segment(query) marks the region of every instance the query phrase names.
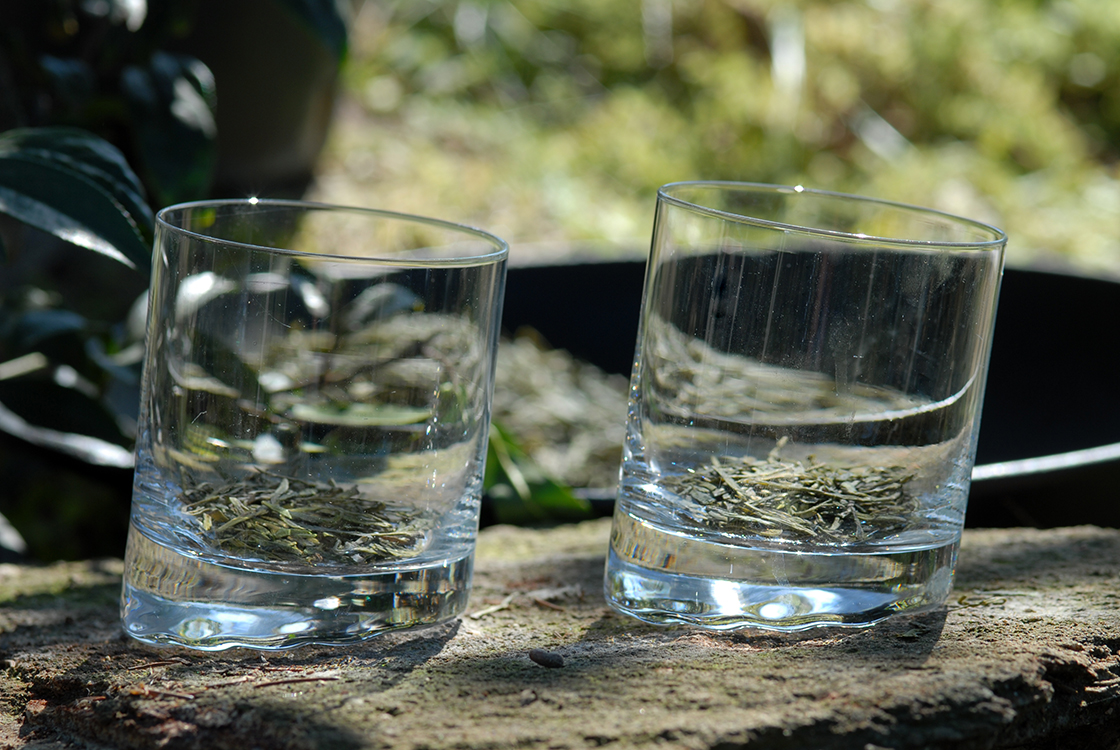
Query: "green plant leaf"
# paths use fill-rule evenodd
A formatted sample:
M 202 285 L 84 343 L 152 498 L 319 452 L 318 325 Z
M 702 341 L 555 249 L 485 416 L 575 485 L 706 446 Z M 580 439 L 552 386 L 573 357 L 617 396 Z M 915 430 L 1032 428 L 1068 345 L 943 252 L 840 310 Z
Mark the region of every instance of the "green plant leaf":
M 123 468 L 131 468 L 133 464 L 132 452 L 125 448 L 114 443 L 90 436 L 75 433 L 59 431 L 32 425 L 0 402 L 0 430 L 35 445 L 52 449 L 70 455 L 93 465 Z
M 32 158 L 64 166 L 88 178 L 111 194 L 120 204 L 137 227 L 145 243 L 151 243 L 154 226 L 153 213 L 147 202 L 144 187 L 121 152 L 111 144 L 87 131 L 76 128 L 49 127 L 14 130 L 0 135 L 0 155 L 17 151 L 26 158 Z
M 216 162 L 215 88 L 212 74 L 205 65 L 193 57 L 156 51 L 147 67 L 129 66 L 121 73 L 120 85 L 134 123 L 138 166 L 154 192 L 153 201 L 160 206 L 204 198 L 209 190 Z
M 129 194 L 135 186 L 121 170 L 128 168 L 122 157 L 119 163 L 103 157 L 116 151 L 107 143 L 80 131 L 65 129 L 54 133 L 19 130 L 0 135 L 0 211 L 20 221 L 80 247 L 99 253 L 146 274 L 150 265 L 151 247 L 137 218 L 150 229 L 150 213 L 141 209 L 146 204 Z M 53 134 L 58 136 L 59 147 L 51 146 Z
M 63 333 L 83 331 L 87 325 L 86 319 L 76 312 L 59 309 L 43 309 L 24 312 L 12 321 L 12 338 L 21 350 L 29 350 L 44 340 Z
M 97 400 L 75 389 L 64 387 L 44 378 L 32 376 L 0 381 L 0 430 L 35 444 L 61 451 L 95 465 L 118 466 L 131 466 L 131 453 L 126 446 L 129 441 L 122 434 L 113 414 Z
M 139 359 L 143 351 L 142 344 L 136 344 L 136 361 L 132 362 L 130 355 L 128 363 L 123 363 L 107 353 L 104 341 L 96 337 L 89 337 L 84 343 L 84 350 L 89 359 L 103 371 L 107 373 L 116 380 L 127 385 L 137 385 L 140 379 L 141 365 Z M 132 354 L 131 350 L 127 354 Z
M 338 0 L 278 0 L 278 4 L 292 14 L 316 36 L 339 62 L 345 59 L 348 47 L 348 34 L 344 13 Z
M 0 307 L 0 350 L 10 357 L 25 359 L 33 357 L 42 358 L 46 366 L 66 366 L 83 379 L 89 396 L 108 388 L 114 380 L 128 385 L 138 383 L 139 365 L 120 364 L 105 352 L 106 344 L 98 333 L 102 326 L 74 311 L 63 309 L 35 309 L 20 311 L 4 310 Z
M 40 375 L 49 371 L 45 370 L 33 375 L 11 379 L 0 382 L 0 402 L 29 423 L 38 427 L 66 433 L 82 434 L 119 445 L 125 446 L 129 443 L 122 434 L 114 416 L 97 398 L 78 389 L 61 385 L 51 378 Z
M 496 521 L 500 523 L 521 524 L 584 520 L 592 516 L 592 508 L 587 500 L 575 496 L 570 489 L 548 476 L 528 455 L 508 432 L 496 424 L 491 424 L 483 489 L 492 502 Z
M 88 61 L 66 57 L 58 57 L 47 54 L 40 57 L 39 62 L 51 94 L 58 99 L 69 111 L 77 111 L 93 97 L 96 87 L 96 74 Z

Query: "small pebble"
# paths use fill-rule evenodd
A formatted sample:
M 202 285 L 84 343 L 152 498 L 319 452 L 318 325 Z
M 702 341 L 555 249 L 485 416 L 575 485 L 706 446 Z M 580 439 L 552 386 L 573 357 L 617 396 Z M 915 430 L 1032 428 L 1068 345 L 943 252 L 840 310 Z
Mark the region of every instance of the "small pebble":
M 528 654 L 530 659 L 537 664 L 547 668 L 560 668 L 564 666 L 564 659 L 560 654 L 540 649 L 531 649 Z

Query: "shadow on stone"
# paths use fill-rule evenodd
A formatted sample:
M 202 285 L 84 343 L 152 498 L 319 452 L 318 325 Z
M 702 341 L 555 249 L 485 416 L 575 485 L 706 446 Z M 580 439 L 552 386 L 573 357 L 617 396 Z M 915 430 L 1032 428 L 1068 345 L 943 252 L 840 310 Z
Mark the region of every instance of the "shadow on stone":
M 25 682 L 28 697 L 21 736 L 35 738 L 66 737 L 118 747 L 209 748 L 243 750 L 247 747 L 292 748 L 348 748 L 364 746 L 370 739 L 368 730 L 357 734 L 339 723 L 330 713 L 345 697 L 336 690 L 341 683 L 366 694 L 387 691 L 441 652 L 459 630 L 458 622 L 421 630 L 388 634 L 358 646 L 339 648 L 314 647 L 282 652 L 260 652 L 243 649 L 203 654 L 180 648 L 155 648 L 120 637 L 98 643 L 65 645 L 64 638 L 7 663 L 9 673 Z
M 188 700 L 166 691 L 149 690 L 111 696 L 80 698 L 64 704 L 33 698 L 28 703 L 20 736 L 26 739 L 77 738 L 114 747 L 160 747 L 178 750 L 242 750 L 253 747 L 345 750 L 364 746 L 368 737 L 321 719 L 324 707 L 313 700 L 304 702 L 273 698 Z

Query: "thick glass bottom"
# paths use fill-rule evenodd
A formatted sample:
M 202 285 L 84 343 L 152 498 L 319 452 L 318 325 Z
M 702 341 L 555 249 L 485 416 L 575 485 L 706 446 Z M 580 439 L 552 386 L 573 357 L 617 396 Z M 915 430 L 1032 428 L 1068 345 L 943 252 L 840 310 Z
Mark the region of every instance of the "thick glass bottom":
M 474 553 L 469 549 L 462 556 L 416 567 L 381 568 L 368 573 L 339 575 L 254 569 L 243 561 L 207 559 L 155 541 L 133 526 L 130 531 L 126 557 L 121 609 L 125 632 L 135 639 L 152 644 L 175 645 L 211 651 L 240 647 L 275 651 L 308 644 L 341 645 L 365 640 L 384 632 L 438 624 L 463 613 L 468 601 Z
M 789 632 L 824 626 L 867 627 L 895 614 L 921 612 L 941 606 L 949 596 L 960 537 L 924 546 L 805 550 L 742 546 L 665 531 L 624 513 L 616 513 L 605 577 L 605 598 L 614 609 L 644 621 L 659 624 L 684 623 L 718 631 L 750 627 Z

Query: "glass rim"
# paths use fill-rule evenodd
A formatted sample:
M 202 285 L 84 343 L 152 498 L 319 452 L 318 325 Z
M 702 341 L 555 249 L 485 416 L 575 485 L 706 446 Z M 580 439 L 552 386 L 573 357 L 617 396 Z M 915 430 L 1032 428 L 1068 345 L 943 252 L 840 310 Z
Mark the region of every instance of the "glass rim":
M 697 180 L 673 182 L 662 185 L 657 192 L 658 199 L 691 211 L 744 224 L 842 240 L 862 244 L 886 244 L 916 248 L 942 247 L 952 249 L 990 249 L 1005 245 L 1008 237 L 1003 230 L 989 224 L 936 209 L 884 199 L 805 187 L 735 181 Z M 904 212 L 923 214 L 937 217 L 955 224 L 968 226 L 991 234 L 993 239 L 970 241 L 954 241 L 911 239 L 849 232 L 775 221 L 719 209 L 697 203 L 672 195 L 671 191 L 679 188 L 708 188 L 728 190 L 740 190 L 759 193 L 781 193 L 795 195 L 808 195 L 841 201 L 874 204 Z
M 241 199 L 210 199 L 178 203 L 161 208 L 155 216 L 157 230 L 162 228 L 206 243 L 335 262 L 370 263 L 413 267 L 486 265 L 507 259 L 509 254 L 508 242 L 494 234 L 475 227 L 446 220 L 389 210 L 292 199 L 245 198 Z M 223 207 L 229 206 L 250 207 L 256 206 L 284 208 L 305 211 L 343 212 L 427 225 L 461 233 L 492 245 L 496 248 L 493 252 L 461 255 L 445 258 L 411 258 L 386 256 L 352 255 L 332 253 L 317 253 L 267 245 L 260 245 L 217 237 L 176 226 L 168 221 L 166 216 L 174 211 Z

